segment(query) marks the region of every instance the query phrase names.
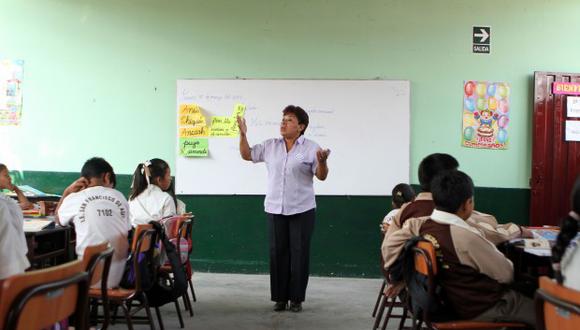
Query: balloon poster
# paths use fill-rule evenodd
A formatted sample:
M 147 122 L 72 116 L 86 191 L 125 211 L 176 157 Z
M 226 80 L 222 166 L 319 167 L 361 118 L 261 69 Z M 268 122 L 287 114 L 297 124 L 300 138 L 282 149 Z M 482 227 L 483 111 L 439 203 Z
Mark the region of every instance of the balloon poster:
M 22 89 L 23 61 L 19 60 L 0 60 L 0 126 L 15 126 L 20 124 L 22 107 Z
M 508 129 L 510 121 L 510 104 L 509 100 L 510 92 L 510 87 L 508 83 L 498 82 L 476 81 L 464 81 L 463 108 L 462 146 L 473 148 L 501 150 L 507 149 L 509 140 Z

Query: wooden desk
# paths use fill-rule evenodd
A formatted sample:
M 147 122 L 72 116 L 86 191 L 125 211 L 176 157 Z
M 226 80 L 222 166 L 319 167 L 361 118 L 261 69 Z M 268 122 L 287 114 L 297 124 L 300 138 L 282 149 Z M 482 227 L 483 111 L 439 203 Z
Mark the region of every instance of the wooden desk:
M 507 258 L 511 260 L 514 266 L 514 288 L 532 298 L 534 293 L 539 286 L 538 281 L 539 277 L 545 275 L 553 278 L 554 276 L 551 261 L 551 256 L 540 256 L 526 252 L 523 246 L 506 242 L 500 246 L 500 250 L 505 254 Z
M 56 226 L 56 227 L 33 232 L 25 232 L 28 249 L 27 257 L 31 265 L 31 269 L 39 269 L 64 263 L 74 259 L 74 231 L 72 227 L 62 227 Z

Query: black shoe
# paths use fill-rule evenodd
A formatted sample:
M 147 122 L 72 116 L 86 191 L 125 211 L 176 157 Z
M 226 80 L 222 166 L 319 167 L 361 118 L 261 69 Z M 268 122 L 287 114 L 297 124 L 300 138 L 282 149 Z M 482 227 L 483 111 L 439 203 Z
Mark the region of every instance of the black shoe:
M 287 302 L 283 301 L 279 302 L 276 302 L 273 310 L 277 312 L 285 310 L 287 306 Z
M 290 304 L 290 308 L 289 308 L 291 311 L 296 313 L 302 311 L 302 306 L 301 302 L 291 302 Z

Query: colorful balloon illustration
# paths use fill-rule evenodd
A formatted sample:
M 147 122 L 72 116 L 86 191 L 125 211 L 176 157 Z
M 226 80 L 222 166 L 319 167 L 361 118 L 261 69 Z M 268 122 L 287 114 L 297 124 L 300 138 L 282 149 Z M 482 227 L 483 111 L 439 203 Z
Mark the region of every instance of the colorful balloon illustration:
M 490 97 L 488 100 L 488 106 L 489 110 L 495 111 L 496 110 L 498 106 L 498 102 L 496 98 L 494 97 Z
M 466 98 L 464 102 L 465 108 L 466 109 L 471 112 L 473 112 L 475 109 L 475 103 L 473 99 L 474 98 Z
M 486 88 L 487 90 L 486 84 L 482 83 L 478 83 L 476 89 L 477 94 L 481 97 L 484 97 L 486 94 Z
M 477 106 L 478 110 L 482 111 L 487 109 L 487 103 L 485 98 L 478 98 L 477 102 Z
M 507 100 L 503 99 L 499 101 L 499 112 L 505 114 L 509 112 L 509 102 Z
M 498 126 L 503 129 L 504 129 L 508 126 L 509 122 L 509 117 L 505 115 L 501 115 L 503 116 L 500 116 L 497 122 L 498 122 Z
M 487 88 L 487 92 L 488 96 L 492 97 L 495 96 L 496 92 L 496 84 L 490 84 Z
M 497 141 L 501 143 L 505 143 L 507 141 L 508 135 L 507 131 L 504 129 L 500 129 L 497 135 Z
M 506 98 L 509 94 L 509 89 L 505 84 L 501 84 L 498 88 L 498 94 L 499 94 L 501 98 Z
M 470 81 L 466 83 L 464 87 L 464 91 L 467 96 L 469 96 L 473 95 L 474 89 L 475 89 L 475 85 L 473 81 Z
M 474 136 L 475 131 L 474 131 L 473 127 L 469 126 L 471 127 L 466 127 L 464 130 L 464 139 L 467 140 L 472 140 Z

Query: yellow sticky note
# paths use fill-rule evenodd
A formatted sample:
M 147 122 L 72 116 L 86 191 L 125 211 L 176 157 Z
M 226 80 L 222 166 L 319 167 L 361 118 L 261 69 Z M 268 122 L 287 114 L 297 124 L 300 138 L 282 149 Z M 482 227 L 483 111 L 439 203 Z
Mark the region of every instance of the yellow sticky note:
M 180 104 L 179 109 L 179 113 L 180 115 L 187 114 L 192 114 L 201 113 L 201 111 L 200 107 L 196 104 L 192 104 Z
M 238 117 L 243 117 L 245 113 L 246 107 L 244 104 L 236 104 L 234 107 L 234 111 L 232 116 L 235 120 Z
M 186 157 L 207 157 L 209 149 L 208 146 L 208 138 L 180 138 L 179 147 L 179 155 Z
M 200 113 L 195 113 L 197 114 L 181 114 L 179 117 L 179 125 L 182 126 L 197 126 L 201 127 L 206 126 L 206 121 L 204 116 Z
M 202 137 L 207 137 L 209 133 L 209 131 L 208 127 L 204 126 L 202 127 L 187 127 L 179 128 L 179 137 L 181 138 Z
M 239 132 L 236 119 L 232 117 L 222 116 L 213 116 L 212 119 L 210 134 L 210 136 L 217 137 L 234 137 L 238 136 Z

